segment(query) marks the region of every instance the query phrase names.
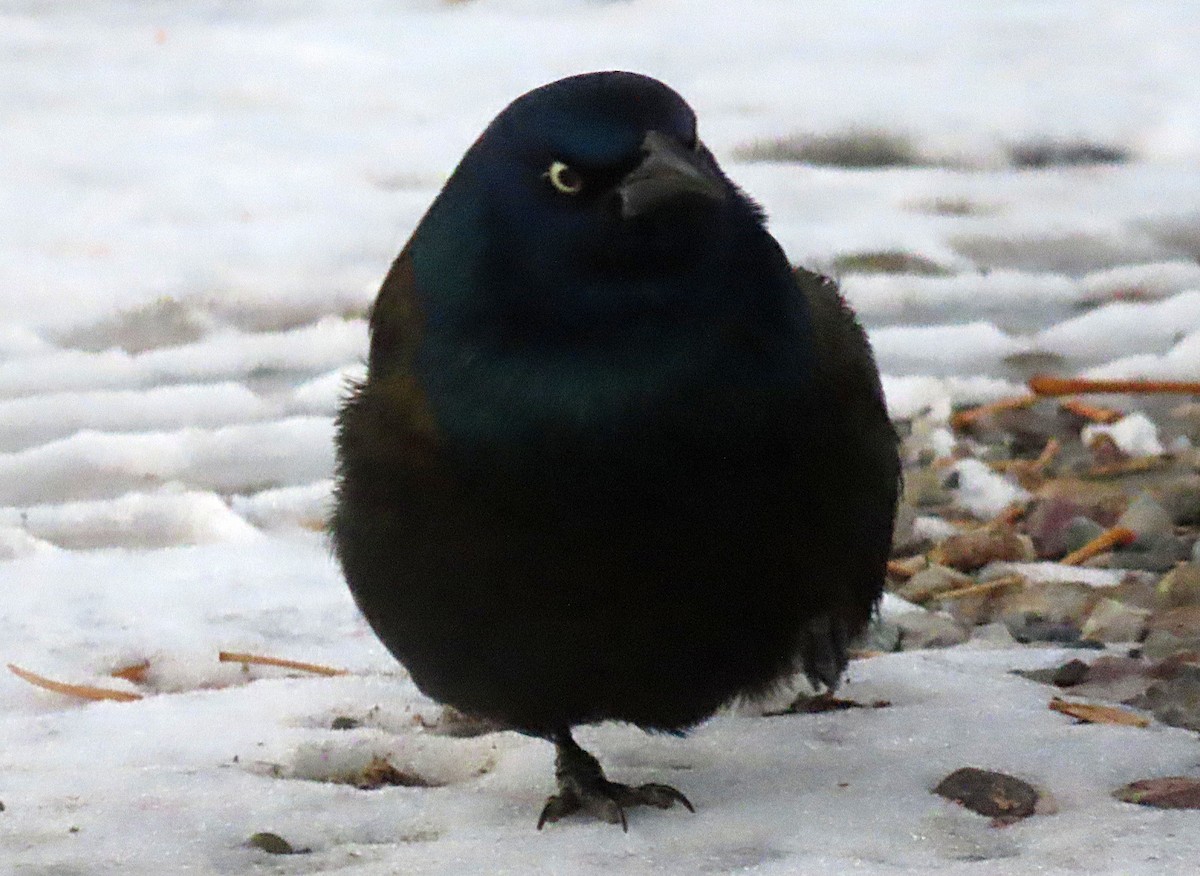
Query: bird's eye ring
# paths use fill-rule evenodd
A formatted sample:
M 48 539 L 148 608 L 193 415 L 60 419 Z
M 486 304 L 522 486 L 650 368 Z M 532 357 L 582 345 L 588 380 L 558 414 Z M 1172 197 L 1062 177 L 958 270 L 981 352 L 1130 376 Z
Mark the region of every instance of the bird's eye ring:
M 569 195 L 575 195 L 582 191 L 584 184 L 583 178 L 578 172 L 562 161 L 554 161 L 544 176 L 549 179 L 551 184 L 558 192 Z

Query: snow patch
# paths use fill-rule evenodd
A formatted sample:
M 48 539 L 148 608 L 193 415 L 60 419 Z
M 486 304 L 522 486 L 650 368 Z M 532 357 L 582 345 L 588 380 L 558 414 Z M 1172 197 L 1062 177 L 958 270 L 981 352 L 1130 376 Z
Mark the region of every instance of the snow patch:
M 1157 426 L 1145 415 L 1139 412 L 1127 416 L 1110 425 L 1096 424 L 1085 427 L 1081 434 L 1084 444 L 1088 445 L 1099 435 L 1108 435 L 1120 449 L 1131 456 L 1157 456 L 1164 453 L 1164 448 L 1159 438 Z

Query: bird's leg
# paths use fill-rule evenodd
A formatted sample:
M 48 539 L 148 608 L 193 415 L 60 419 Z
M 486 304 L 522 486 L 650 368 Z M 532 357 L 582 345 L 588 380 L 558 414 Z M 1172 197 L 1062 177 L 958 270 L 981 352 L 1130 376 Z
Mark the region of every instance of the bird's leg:
M 568 729 L 561 729 L 550 737 L 556 746 L 555 774 L 558 786 L 558 793 L 549 797 L 540 815 L 537 826 L 539 830 L 546 824 L 581 810 L 611 824 L 620 824 L 624 830 L 628 830 L 624 808 L 640 805 L 648 805 L 667 810 L 677 802 L 690 811 L 695 811 L 688 799 L 676 789 L 664 784 L 650 783 L 635 787 L 608 781 L 598 761 L 575 742 Z

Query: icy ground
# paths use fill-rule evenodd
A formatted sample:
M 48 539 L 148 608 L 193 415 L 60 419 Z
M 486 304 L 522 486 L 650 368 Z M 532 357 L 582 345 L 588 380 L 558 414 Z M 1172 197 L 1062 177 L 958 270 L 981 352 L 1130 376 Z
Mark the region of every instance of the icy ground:
M 507 733 L 460 740 L 422 728 L 439 710 L 420 696 L 359 620 L 318 533 L 331 482 L 331 421 L 344 380 L 362 367 L 365 310 L 387 265 L 465 147 L 497 110 L 526 88 L 580 70 L 626 67 L 665 78 L 696 106 L 705 138 L 732 176 L 763 203 L 793 261 L 837 272 L 872 333 L 896 417 L 1010 394 L 1032 370 L 1200 379 L 1200 10 L 1192 0 L 1011 2 L 696 0 L 476 0 L 94 2 L 9 0 L 0 6 L 0 660 L 66 681 L 146 693 L 142 701 L 86 703 L 0 676 L 0 872 L 17 874 L 444 873 L 1185 873 L 1200 861 L 1200 815 L 1119 804 L 1108 792 L 1132 779 L 1197 771 L 1200 747 L 1185 730 L 1082 726 L 1046 709 L 1047 689 L 1007 672 L 1062 661 L 1062 651 L 970 647 L 875 657 L 852 665 L 846 695 L 893 706 L 809 716 L 721 715 L 682 741 L 609 725 L 580 733 L 618 779 L 677 783 L 699 813 L 633 811 L 629 832 L 572 819 L 535 833 L 534 818 L 552 783 L 551 746 Z M 928 793 L 937 779 L 964 764 L 1012 772 L 1051 792 L 1058 810 L 1004 829 Z M 899 137 L 914 154 L 904 167 L 854 170 L 761 160 L 773 140 L 861 132 Z M 1014 169 L 1014 148 L 1079 141 L 1128 153 L 1123 164 Z M 352 675 L 319 679 L 217 663 L 219 650 L 249 651 L 346 667 Z M 431 786 L 357 790 L 334 780 L 379 756 Z M 920 256 L 927 273 L 855 274 L 841 258 L 884 252 Z M 257 832 L 274 831 L 308 854 L 276 857 L 245 843 Z M 139 687 L 108 674 L 147 659 L 151 668 Z

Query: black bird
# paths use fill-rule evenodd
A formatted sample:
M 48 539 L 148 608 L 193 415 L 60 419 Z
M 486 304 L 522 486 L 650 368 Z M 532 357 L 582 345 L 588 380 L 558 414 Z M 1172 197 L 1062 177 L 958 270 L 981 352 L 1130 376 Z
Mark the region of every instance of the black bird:
M 538 826 L 579 810 L 624 825 L 626 806 L 691 804 L 669 785 L 617 785 L 571 737 L 575 725 L 619 719 L 652 731 L 683 732 L 737 697 L 761 694 L 801 669 L 814 684 L 834 688 L 846 664 L 847 641 L 865 627 L 881 593 L 899 479 L 897 449 L 868 342 L 831 280 L 790 266 L 755 204 L 727 179 L 697 135 L 694 113 L 677 93 L 656 80 L 623 71 L 573 76 L 533 90 L 511 103 L 471 146 L 393 264 L 371 312 L 368 372 L 340 411 L 337 440 L 339 477 L 330 532 L 350 590 L 376 633 L 428 697 L 555 743 L 558 792 L 547 801 Z

